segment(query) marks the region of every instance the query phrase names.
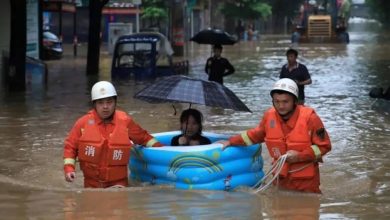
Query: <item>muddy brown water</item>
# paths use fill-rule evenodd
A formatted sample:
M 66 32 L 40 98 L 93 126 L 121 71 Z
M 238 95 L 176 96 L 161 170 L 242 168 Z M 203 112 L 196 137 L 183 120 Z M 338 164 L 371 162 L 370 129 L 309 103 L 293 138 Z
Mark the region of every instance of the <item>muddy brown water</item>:
M 0 215 L 2 219 L 291 219 L 388 219 L 390 213 L 390 110 L 373 105 L 368 93 L 373 86 L 390 86 L 390 37 L 388 33 L 355 25 L 350 32 L 351 43 L 347 45 L 333 44 L 312 44 L 298 45 L 300 61 L 307 66 L 312 76 L 313 84 L 306 87 L 306 103 L 314 108 L 323 120 L 332 140 L 333 148 L 320 167 L 322 196 L 278 191 L 273 188 L 264 193 L 256 195 L 245 189 L 233 192 L 176 190 L 169 187 L 149 186 L 136 186 L 119 190 L 83 190 L 80 172 L 74 184 L 64 182 L 62 167 L 62 149 L 64 139 L 76 119 L 90 109 L 89 90 L 94 80 L 85 76 L 85 54 L 76 59 L 67 54 L 62 60 L 48 62 L 50 71 L 48 88 L 43 91 L 31 90 L 22 94 L 7 94 L 3 89 L 0 98 Z M 241 42 L 233 46 L 226 46 L 223 53 L 236 68 L 236 74 L 226 77 L 225 83 L 254 113 L 249 113 L 195 106 L 205 114 L 204 130 L 219 133 L 234 134 L 257 125 L 263 112 L 270 106 L 271 100 L 268 94 L 272 84 L 277 79 L 280 68 L 286 61 L 284 54 L 289 45 L 289 36 L 261 36 L 261 40 L 256 42 Z M 151 133 L 178 129 L 178 115 L 174 115 L 170 104 L 153 105 L 132 98 L 135 92 L 152 82 L 127 80 L 114 82 L 119 94 L 119 107 L 132 115 L 135 120 Z M 186 52 L 191 65 L 190 77 L 205 78 L 204 63 L 210 52 L 210 46 L 190 44 Z M 103 48 L 102 53 L 100 79 L 109 80 L 110 57 Z M 265 163 L 269 162 L 269 155 L 264 150 Z M 177 105 L 179 111 L 189 106 Z

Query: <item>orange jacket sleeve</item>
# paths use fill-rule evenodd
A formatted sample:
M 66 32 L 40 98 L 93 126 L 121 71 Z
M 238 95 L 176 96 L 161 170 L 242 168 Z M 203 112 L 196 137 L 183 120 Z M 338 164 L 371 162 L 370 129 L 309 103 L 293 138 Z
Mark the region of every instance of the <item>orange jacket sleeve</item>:
M 258 143 L 264 142 L 265 134 L 265 125 L 264 127 L 265 122 L 264 118 L 263 118 L 257 127 L 245 131 L 239 135 L 234 136 L 230 138 L 229 139 L 230 144 L 236 146 L 246 146 Z
M 75 162 L 77 155 L 78 141 L 81 136 L 81 129 L 83 125 L 84 117 L 78 119 L 71 130 L 70 131 L 66 139 L 65 140 L 63 156 L 64 162 L 64 169 L 65 173 L 70 172 L 74 172 L 75 170 Z
M 129 116 L 128 129 L 128 133 L 129 137 L 134 143 L 150 147 L 159 147 L 164 146 L 159 142 L 145 130 L 139 125 Z
M 322 162 L 322 156 L 323 156 L 331 150 L 331 144 L 329 136 L 325 129 L 323 124 L 321 120 L 318 115 L 314 112 L 313 112 L 309 119 L 308 126 L 309 132 L 311 136 L 312 147 L 305 150 L 299 153 L 298 157 L 301 162 L 308 161 L 317 161 Z

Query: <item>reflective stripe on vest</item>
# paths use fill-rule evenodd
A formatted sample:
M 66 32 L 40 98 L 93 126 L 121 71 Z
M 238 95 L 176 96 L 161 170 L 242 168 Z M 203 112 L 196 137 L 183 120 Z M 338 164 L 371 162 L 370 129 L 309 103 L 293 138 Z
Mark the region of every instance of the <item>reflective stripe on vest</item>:
M 314 153 L 317 160 L 321 158 L 322 154 L 321 156 L 321 152 L 318 146 L 316 145 L 311 145 L 311 147 Z
M 247 131 L 244 132 L 243 133 L 242 131 L 241 136 L 244 142 L 247 146 L 253 145 L 253 143 L 249 137 L 247 133 Z
M 64 165 L 73 165 L 74 167 L 75 163 L 75 159 L 71 158 L 65 158 L 64 161 Z
M 155 143 L 159 142 L 154 138 L 153 138 L 149 140 L 146 144 L 147 147 L 152 147 Z

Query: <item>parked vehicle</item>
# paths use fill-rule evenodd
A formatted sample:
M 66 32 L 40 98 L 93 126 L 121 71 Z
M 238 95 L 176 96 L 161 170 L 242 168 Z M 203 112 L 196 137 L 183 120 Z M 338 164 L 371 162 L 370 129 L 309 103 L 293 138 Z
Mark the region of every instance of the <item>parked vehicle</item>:
M 118 38 L 115 45 L 113 56 L 111 74 L 113 78 L 126 78 L 130 77 L 141 78 L 145 78 L 172 75 L 175 74 L 183 74 L 188 72 L 188 61 L 183 61 L 174 63 L 172 60 L 173 51 L 169 42 L 165 36 L 157 32 L 142 32 L 137 34 L 124 35 Z
M 55 59 L 59 59 L 62 57 L 63 53 L 63 48 L 61 40 L 53 33 L 48 31 L 44 31 L 46 32 L 43 32 L 43 58 L 44 60 Z
M 306 1 L 301 5 L 300 14 L 292 21 L 295 28 L 294 32 L 291 37 L 292 44 L 293 43 L 349 43 L 349 35 L 347 31 L 350 8 L 350 0 L 319 0 L 315 1 Z

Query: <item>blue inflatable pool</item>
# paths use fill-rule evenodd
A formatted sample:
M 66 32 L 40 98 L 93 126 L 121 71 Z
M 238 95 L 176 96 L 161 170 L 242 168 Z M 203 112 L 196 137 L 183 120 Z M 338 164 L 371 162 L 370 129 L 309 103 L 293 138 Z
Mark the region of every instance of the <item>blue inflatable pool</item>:
M 159 148 L 148 148 L 137 146 L 132 149 L 130 161 L 130 178 L 136 180 L 153 184 L 171 184 L 180 189 L 196 189 L 219 190 L 230 190 L 240 186 L 252 186 L 258 182 L 264 175 L 263 170 L 263 162 L 261 154 L 261 146 L 259 145 L 237 148 L 228 148 L 223 151 L 221 149 L 222 144 L 215 144 L 195 146 L 169 146 L 172 138 L 180 133 L 179 131 L 159 133 L 152 135 L 162 143 L 167 146 Z M 202 132 L 213 142 L 223 139 L 227 139 L 227 136 L 208 132 Z

